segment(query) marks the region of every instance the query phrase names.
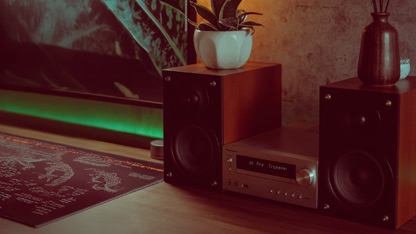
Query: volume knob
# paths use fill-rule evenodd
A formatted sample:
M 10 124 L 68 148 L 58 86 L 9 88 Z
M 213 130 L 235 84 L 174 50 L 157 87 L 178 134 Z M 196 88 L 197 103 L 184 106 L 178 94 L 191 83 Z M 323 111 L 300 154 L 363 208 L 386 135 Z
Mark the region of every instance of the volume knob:
M 298 184 L 302 186 L 306 186 L 311 185 L 314 181 L 314 174 L 311 170 L 307 168 L 305 168 L 298 170 L 296 173 L 296 180 Z

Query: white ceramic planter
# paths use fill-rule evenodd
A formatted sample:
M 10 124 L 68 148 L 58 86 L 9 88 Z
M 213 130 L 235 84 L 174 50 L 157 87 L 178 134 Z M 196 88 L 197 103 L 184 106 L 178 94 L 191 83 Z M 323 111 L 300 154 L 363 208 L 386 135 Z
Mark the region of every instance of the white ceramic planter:
M 408 59 L 401 59 L 400 64 L 400 79 L 404 79 L 409 75 L 410 71 L 410 60 Z
M 196 53 L 203 64 L 210 68 L 219 69 L 234 69 L 239 68 L 245 64 L 249 58 L 252 48 L 252 32 L 243 30 L 241 31 L 205 31 L 195 30 L 194 37 L 194 42 Z

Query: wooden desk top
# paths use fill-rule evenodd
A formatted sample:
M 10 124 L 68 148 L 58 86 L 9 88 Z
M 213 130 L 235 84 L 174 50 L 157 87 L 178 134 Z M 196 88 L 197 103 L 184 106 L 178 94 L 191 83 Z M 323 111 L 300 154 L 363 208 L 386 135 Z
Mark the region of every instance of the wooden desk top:
M 138 233 L 143 234 L 175 233 L 186 234 L 208 233 L 213 234 L 224 233 L 228 234 L 237 233 L 307 233 L 348 234 L 375 233 L 379 234 L 390 233 L 405 234 L 416 233 L 416 217 L 397 230 L 389 230 L 325 216 L 317 214 L 314 210 L 232 193 L 217 193 L 172 185 L 163 182 L 158 184 L 111 201 L 36 229 L 0 217 L 0 234 L 73 234 L 77 233 L 126 234 Z M 0 125 L 0 131 L 75 146 L 152 161 L 149 151 L 139 149 L 79 138 L 72 138 L 12 127 Z

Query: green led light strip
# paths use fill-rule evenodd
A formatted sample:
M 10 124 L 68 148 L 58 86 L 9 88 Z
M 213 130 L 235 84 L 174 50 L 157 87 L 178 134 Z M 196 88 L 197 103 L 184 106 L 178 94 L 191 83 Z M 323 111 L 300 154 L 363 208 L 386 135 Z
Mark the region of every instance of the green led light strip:
M 0 110 L 15 113 L 55 120 L 76 124 L 110 130 L 156 138 L 163 138 L 163 113 L 162 109 L 105 102 L 90 100 L 40 94 L 5 90 L 0 90 Z

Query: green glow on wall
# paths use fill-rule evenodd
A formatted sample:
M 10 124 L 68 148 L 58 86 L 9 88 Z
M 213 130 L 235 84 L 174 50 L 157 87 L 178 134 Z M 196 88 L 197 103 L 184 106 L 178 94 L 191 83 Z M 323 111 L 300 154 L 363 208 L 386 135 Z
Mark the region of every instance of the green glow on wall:
M 30 93 L 5 90 L 0 90 L 0 110 L 4 111 L 49 119 L 92 127 L 145 136 L 155 138 L 163 138 L 163 113 L 162 109 L 105 102 L 90 100 Z

